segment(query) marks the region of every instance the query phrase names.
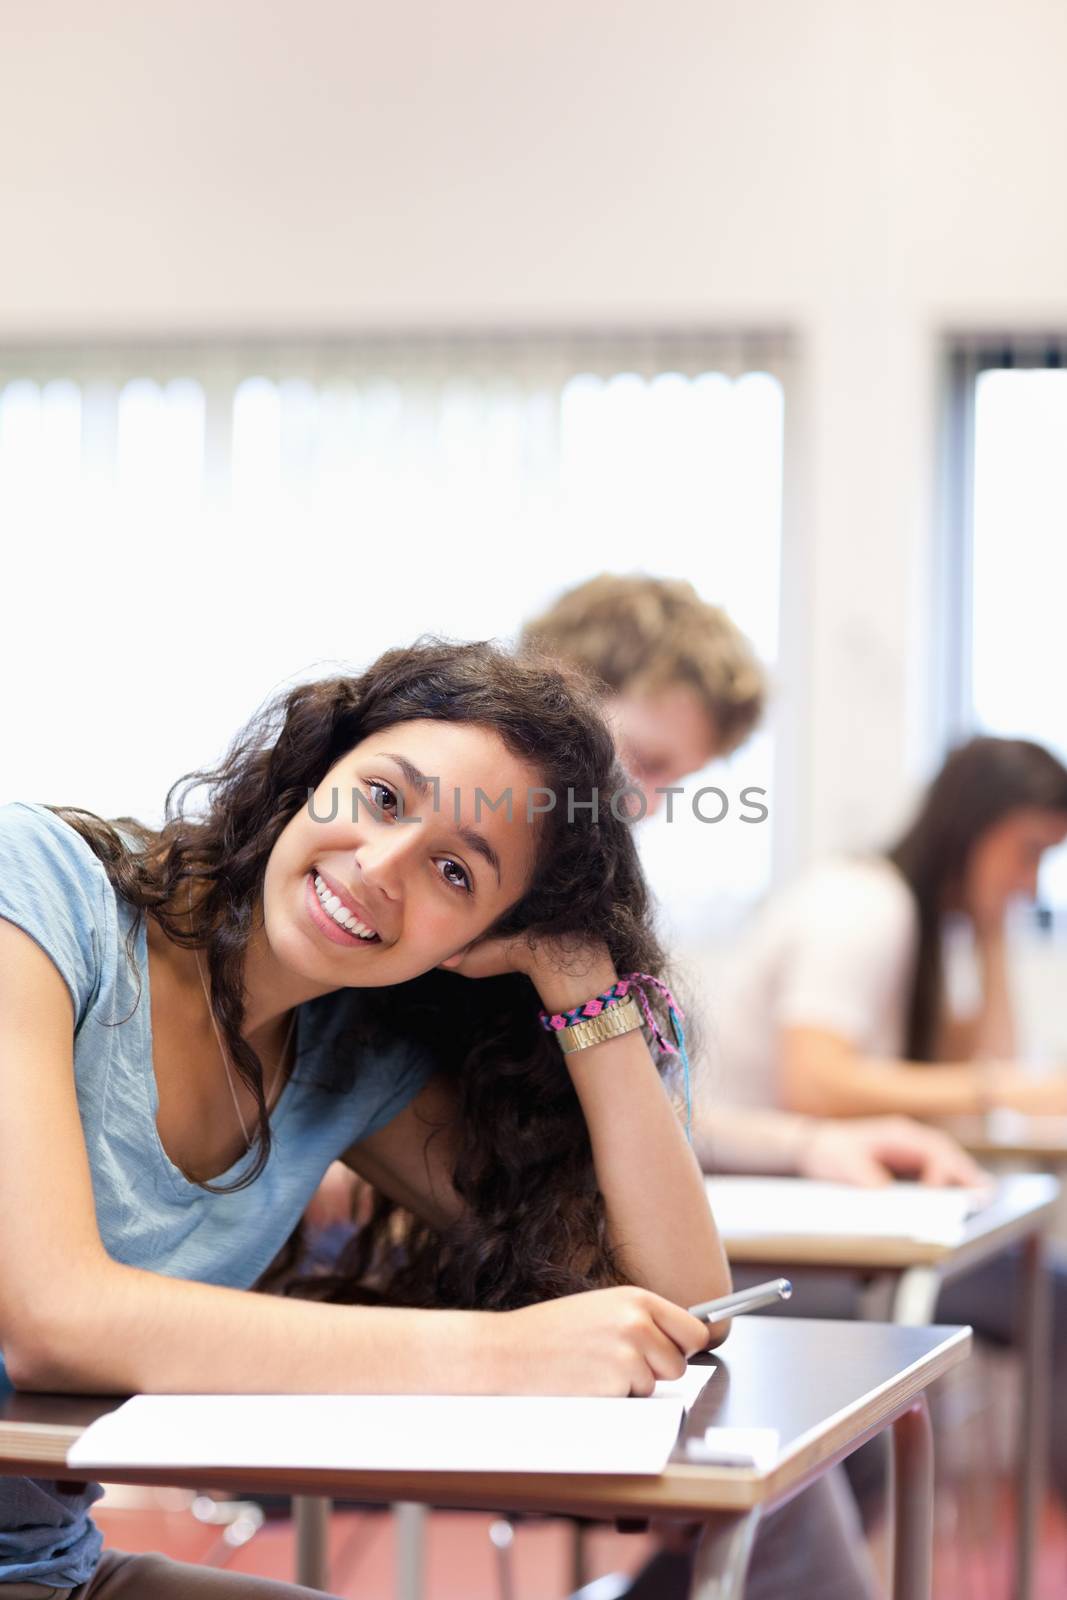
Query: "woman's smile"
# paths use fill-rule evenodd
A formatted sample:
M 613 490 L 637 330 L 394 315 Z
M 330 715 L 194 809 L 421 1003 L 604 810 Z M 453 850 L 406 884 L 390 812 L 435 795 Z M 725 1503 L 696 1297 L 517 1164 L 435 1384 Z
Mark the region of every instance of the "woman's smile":
M 379 946 L 382 942 L 380 935 L 350 909 L 347 894 L 343 900 L 334 890 L 333 880 L 327 881 L 314 869 L 305 877 L 305 901 L 312 922 L 324 936 L 334 942 L 351 948 L 357 946 Z
M 340 924 L 361 935 L 383 935 L 376 917 L 372 915 L 365 903 L 357 899 L 351 888 L 317 864 L 312 870 L 316 889 L 320 899 L 326 909 Z

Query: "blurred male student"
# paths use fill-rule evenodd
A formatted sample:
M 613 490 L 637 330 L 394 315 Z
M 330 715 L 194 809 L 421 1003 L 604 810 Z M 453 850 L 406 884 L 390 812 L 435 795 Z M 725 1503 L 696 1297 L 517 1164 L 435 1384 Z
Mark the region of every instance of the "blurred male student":
M 544 614 L 527 622 L 520 637 L 519 651 L 539 650 L 579 666 L 601 684 L 605 709 L 622 760 L 653 815 L 664 802 L 659 791 L 680 783 L 714 759 L 731 754 L 747 740 L 763 716 L 767 693 L 766 675 L 749 642 L 723 610 L 702 600 L 689 582 L 650 576 L 602 574 L 562 594 Z M 898 1115 L 839 1120 L 744 1105 L 726 1106 L 698 1101 L 695 1111 L 695 1141 L 705 1169 L 790 1174 L 871 1186 L 901 1175 L 932 1183 L 980 1182 L 982 1173 L 956 1143 L 938 1131 Z

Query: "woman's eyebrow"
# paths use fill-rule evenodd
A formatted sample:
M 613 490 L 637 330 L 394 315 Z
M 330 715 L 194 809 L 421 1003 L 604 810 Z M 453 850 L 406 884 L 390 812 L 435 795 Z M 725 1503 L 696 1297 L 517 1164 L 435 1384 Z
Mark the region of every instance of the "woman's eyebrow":
M 501 879 L 501 875 L 499 857 L 489 842 L 475 830 L 465 825 L 457 825 L 455 830 L 458 838 L 470 848 L 481 855 L 495 871 L 499 886 Z
M 402 754 L 380 751 L 375 753 L 393 762 L 402 772 L 407 782 L 420 798 L 425 798 L 432 786 L 429 779 Z
M 455 830 L 458 838 L 470 848 L 482 856 L 495 871 L 499 885 L 501 881 L 501 872 L 499 856 L 488 840 L 474 829 L 457 823 Z M 380 751 L 375 753 L 389 760 L 400 769 L 409 785 L 420 798 L 425 798 L 433 787 L 430 780 L 404 756 L 398 753 Z

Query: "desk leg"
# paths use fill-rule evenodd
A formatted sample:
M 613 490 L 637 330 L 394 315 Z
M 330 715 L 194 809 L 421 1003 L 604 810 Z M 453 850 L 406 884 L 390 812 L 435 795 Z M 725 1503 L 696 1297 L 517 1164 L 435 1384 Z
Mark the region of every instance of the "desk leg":
M 942 1285 L 941 1276 L 935 1268 L 918 1266 L 898 1272 L 880 1272 L 861 1291 L 858 1304 L 859 1320 L 890 1322 L 902 1325 L 925 1326 L 932 1322 L 937 1299 Z
M 943 1281 L 936 1269 L 928 1267 L 915 1267 L 902 1272 L 896 1283 L 892 1298 L 891 1319 L 894 1323 L 909 1326 L 929 1326 L 933 1321 L 936 1303 Z
M 893 1423 L 894 1535 L 893 1594 L 896 1600 L 930 1600 L 932 1591 L 933 1517 L 933 1443 L 928 1407 L 924 1396 Z
M 883 1272 L 872 1279 L 861 1293 L 859 1304 L 860 1320 L 886 1321 L 909 1326 L 929 1325 L 933 1319 L 937 1298 L 942 1285 L 941 1277 L 935 1268 L 918 1266 L 899 1272 Z M 898 1472 L 895 1446 L 891 1446 L 887 1466 L 885 1501 L 886 1526 L 900 1527 L 897 1496 Z M 886 1546 L 884 1579 L 886 1590 L 895 1592 L 896 1560 L 892 1542 Z
M 399 1502 L 394 1504 L 396 1559 L 396 1600 L 422 1600 L 425 1586 L 425 1549 L 428 1508 L 417 1502 Z
M 689 1600 L 742 1600 L 753 1542 L 760 1515 L 757 1509 L 741 1514 L 716 1513 L 706 1520 L 696 1554 Z
M 858 1320 L 877 1322 L 888 1322 L 893 1320 L 893 1308 L 900 1274 L 895 1272 L 881 1272 L 865 1282 L 860 1282 L 856 1313 Z
M 1034 1232 L 1023 1242 L 1022 1293 L 1023 1377 L 1020 1422 L 1017 1504 L 1016 1600 L 1030 1600 L 1034 1587 L 1034 1558 L 1038 1545 L 1046 1484 L 1048 1448 L 1048 1394 L 1050 1358 L 1048 1277 L 1045 1268 L 1043 1234 Z
M 292 1505 L 296 1536 L 296 1583 L 311 1589 L 326 1591 L 328 1575 L 328 1531 L 331 1503 L 329 1499 L 317 1496 L 293 1496 Z
M 581 1590 L 588 1581 L 586 1534 L 586 1526 L 581 1520 L 573 1519 L 569 1526 L 570 1558 L 570 1586 L 575 1591 Z

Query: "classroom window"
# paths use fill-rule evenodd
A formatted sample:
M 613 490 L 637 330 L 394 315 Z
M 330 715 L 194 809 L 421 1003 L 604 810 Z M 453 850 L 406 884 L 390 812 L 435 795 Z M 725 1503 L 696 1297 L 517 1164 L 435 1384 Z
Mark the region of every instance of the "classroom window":
M 644 571 L 689 577 L 703 596 L 727 607 L 771 668 L 777 661 L 786 357 L 783 340 L 652 334 L 644 338 L 572 337 L 347 340 L 307 344 L 0 352 L 0 523 L 7 531 L 9 594 L 19 597 L 2 643 L 8 711 L 0 798 L 40 798 L 159 821 L 166 786 L 180 773 L 211 762 L 264 697 L 292 681 L 364 664 L 385 648 L 429 630 L 452 638 L 513 637 L 523 618 L 595 571 Z M 699 776 L 736 796 L 748 784 L 770 791 L 771 822 L 763 826 L 720 825 L 649 823 L 641 835 L 654 884 L 684 926 L 750 903 L 770 881 L 773 829 L 773 732 L 765 731 L 721 769 Z
M 978 731 L 1035 739 L 1067 760 L 1061 658 L 1062 608 L 1067 576 L 1067 345 L 1057 338 L 962 344 L 953 355 L 948 608 L 955 625 L 950 627 L 949 718 L 952 732 Z M 1042 874 L 1041 901 L 1067 913 L 1067 848 L 1048 854 Z

